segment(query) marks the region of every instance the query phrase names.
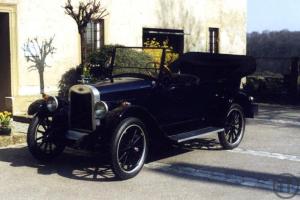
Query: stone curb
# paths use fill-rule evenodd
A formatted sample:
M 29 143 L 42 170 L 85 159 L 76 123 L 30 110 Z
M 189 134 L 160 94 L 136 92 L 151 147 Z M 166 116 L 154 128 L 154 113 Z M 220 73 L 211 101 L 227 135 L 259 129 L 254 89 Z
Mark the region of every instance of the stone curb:
M 13 145 L 21 144 L 26 143 L 26 134 L 22 133 L 12 133 L 10 136 L 6 136 L 0 135 L 0 147 L 5 147 Z

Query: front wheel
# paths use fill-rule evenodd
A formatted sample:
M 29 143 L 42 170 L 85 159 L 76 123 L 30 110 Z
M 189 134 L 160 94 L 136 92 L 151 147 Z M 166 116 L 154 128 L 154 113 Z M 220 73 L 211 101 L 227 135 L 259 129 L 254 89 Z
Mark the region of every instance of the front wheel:
M 115 130 L 112 136 L 111 146 L 111 150 L 112 168 L 116 176 L 121 179 L 124 180 L 131 178 L 137 175 L 143 167 L 148 151 L 148 144 L 147 133 L 145 125 L 139 119 L 130 117 L 123 120 L 118 126 Z
M 219 140 L 221 145 L 226 149 L 233 149 L 237 147 L 241 142 L 244 135 L 245 129 L 245 119 L 242 107 L 241 106 L 237 104 L 233 104 L 228 111 L 225 119 L 224 130 L 224 131 L 218 134 Z
M 28 129 L 27 138 L 27 142 L 29 150 L 33 156 L 37 159 L 41 161 L 48 161 L 56 157 L 62 153 L 65 147 L 65 146 L 62 141 L 59 140 L 55 135 L 54 129 L 52 125 L 53 125 L 53 118 L 50 116 L 35 116 L 32 120 L 30 125 Z

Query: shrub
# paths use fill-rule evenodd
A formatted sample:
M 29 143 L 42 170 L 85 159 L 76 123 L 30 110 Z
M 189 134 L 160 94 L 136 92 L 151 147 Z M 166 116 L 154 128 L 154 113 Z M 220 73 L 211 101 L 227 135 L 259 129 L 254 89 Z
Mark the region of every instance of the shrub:
M 114 48 L 121 45 L 107 45 L 103 47 L 98 51 L 93 53 L 88 56 L 88 62 L 93 65 L 100 65 L 100 67 L 104 67 L 106 62 L 108 61 L 111 56 L 112 58 Z
M 65 73 L 63 75 L 60 81 L 59 82 L 59 92 L 58 96 L 64 99 L 68 99 L 68 94 L 70 87 L 71 87 L 76 84 L 78 84 L 78 80 L 80 80 L 83 69 L 81 65 L 80 65 L 75 68 L 73 68 L 69 70 Z
M 137 51 L 141 49 L 137 49 L 119 48 L 121 49 L 117 49 L 114 64 L 113 74 L 130 73 L 144 73 L 146 67 L 150 67 L 152 66 L 147 66 L 148 63 L 153 63 L 153 61 L 155 61 L 150 55 L 143 51 Z
M 167 66 L 169 65 L 177 59 L 178 59 L 179 55 L 179 54 L 173 51 L 173 47 L 170 45 L 168 40 L 166 40 L 161 43 L 154 38 L 151 41 L 149 38 L 144 42 L 144 46 L 147 47 L 164 48 L 166 48 L 167 49 L 166 54 L 165 63 Z M 154 56 L 157 55 L 157 50 L 153 49 L 149 49 L 148 48 L 147 53 L 154 55 Z M 159 54 L 158 59 L 159 59 L 160 59 L 160 55 Z
M 264 76 L 249 76 L 251 77 L 247 77 L 246 85 L 245 83 L 244 86 L 244 90 L 249 94 L 255 97 L 255 98 L 257 102 L 274 103 L 289 103 L 289 94 L 288 88 L 286 85 L 286 81 L 285 79 L 280 77 Z
M 154 62 L 155 60 L 152 55 L 145 51 L 137 51 L 140 49 L 120 48 L 117 51 L 115 59 L 115 66 L 117 67 L 113 71 L 114 74 L 127 73 L 142 73 L 146 70 L 138 69 L 139 68 L 143 68 L 147 67 L 147 63 Z M 88 60 L 91 65 L 91 76 L 98 79 L 102 79 L 110 74 L 110 69 L 107 69 L 106 64 L 110 59 L 112 57 L 114 48 L 117 47 L 123 47 L 120 45 L 108 45 L 103 47 L 97 52 L 93 53 L 89 56 Z M 121 68 L 117 68 L 118 66 Z

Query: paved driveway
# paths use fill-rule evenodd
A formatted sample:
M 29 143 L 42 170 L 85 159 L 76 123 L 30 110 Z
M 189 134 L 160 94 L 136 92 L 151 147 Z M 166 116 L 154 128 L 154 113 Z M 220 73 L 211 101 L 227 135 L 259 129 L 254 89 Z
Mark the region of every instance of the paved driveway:
M 280 199 L 273 191 L 274 184 L 279 191 L 280 182 L 283 190 L 292 193 L 298 189 L 295 181 L 299 181 L 300 175 L 300 109 L 294 108 L 263 105 L 261 115 L 255 120 L 249 120 L 247 125 L 245 138 L 239 148 L 231 151 L 223 151 L 215 138 L 210 138 L 199 140 L 165 151 L 160 151 L 151 156 L 150 160 L 142 171 L 136 178 L 126 181 L 116 181 L 111 171 L 104 155 L 98 154 L 89 155 L 83 152 L 77 152 L 69 150 L 49 165 L 42 165 L 36 162 L 28 152 L 25 146 L 0 149 L 0 199 L 152 199 L 256 199 Z M 282 173 L 288 173 L 297 179 L 287 179 Z M 288 197 L 293 194 L 279 193 L 280 196 Z M 300 192 L 293 198 L 300 199 Z M 289 180 L 291 184 L 287 184 Z

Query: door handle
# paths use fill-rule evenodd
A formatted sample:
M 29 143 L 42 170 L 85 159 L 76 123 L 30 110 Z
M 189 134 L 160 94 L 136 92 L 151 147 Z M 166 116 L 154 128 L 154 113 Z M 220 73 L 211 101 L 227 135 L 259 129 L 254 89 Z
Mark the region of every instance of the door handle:
M 177 88 L 175 86 L 171 86 L 169 89 L 169 91 L 173 91 Z

